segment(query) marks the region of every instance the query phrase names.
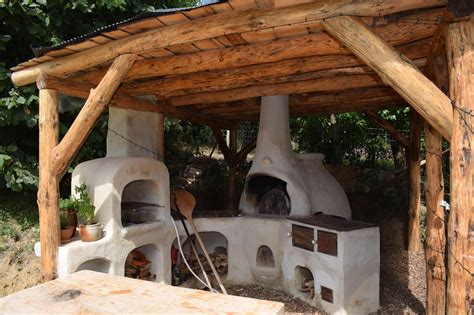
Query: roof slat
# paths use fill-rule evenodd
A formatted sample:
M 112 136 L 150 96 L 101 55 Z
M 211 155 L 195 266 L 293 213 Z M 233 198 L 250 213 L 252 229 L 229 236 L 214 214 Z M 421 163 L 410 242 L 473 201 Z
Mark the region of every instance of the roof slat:
M 138 21 L 139 22 L 134 22 L 124 25 L 119 26 L 118 29 L 119 29 L 131 34 L 134 34 L 153 29 L 164 27 L 164 24 L 157 19 L 156 17 L 152 17 L 147 19 Z

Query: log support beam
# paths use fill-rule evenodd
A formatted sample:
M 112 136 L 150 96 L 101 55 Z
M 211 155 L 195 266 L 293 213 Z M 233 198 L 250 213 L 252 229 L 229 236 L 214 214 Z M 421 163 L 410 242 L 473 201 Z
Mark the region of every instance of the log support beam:
M 453 136 L 451 140 L 450 161 L 450 184 L 451 204 L 448 225 L 448 269 L 447 306 L 446 310 L 447 314 L 471 314 L 474 303 L 474 283 L 473 279 L 474 265 L 474 186 L 473 182 L 474 174 L 474 161 L 472 155 L 474 139 L 473 131 L 474 123 L 473 110 L 474 112 L 474 17 L 472 14 L 470 19 L 449 24 L 446 30 L 446 48 L 448 60 L 449 78 L 450 86 L 449 93 L 454 105 L 454 121 Z
M 451 102 L 449 98 L 440 90 L 414 66 L 412 62 L 405 57 L 394 50 L 391 46 L 378 36 L 371 31 L 368 27 L 358 20 L 352 17 L 343 16 L 326 19 L 321 23 L 326 30 L 338 39 L 351 50 L 380 76 L 383 82 L 389 85 L 395 90 L 427 121 L 448 140 L 451 140 L 453 122 Z
M 408 164 L 409 184 L 409 197 L 408 220 L 408 251 L 415 252 L 420 252 L 422 249 L 421 243 L 420 224 L 421 188 L 420 183 L 421 179 L 420 172 L 420 163 L 421 159 L 420 155 L 421 137 L 422 128 L 423 124 L 422 119 L 412 108 L 411 112 L 410 123 L 410 143 Z
M 73 123 L 59 144 L 53 149 L 51 160 L 51 171 L 61 178 L 96 123 L 99 117 L 107 106 L 123 78 L 136 59 L 136 55 L 129 54 L 119 56 L 113 63 L 97 87 L 98 88 L 92 90 L 86 102 Z
M 427 216 L 425 249 L 426 263 L 427 291 L 426 314 L 445 314 L 446 292 L 446 278 L 445 255 L 446 245 L 445 214 L 444 209 L 441 205 L 442 200 L 444 200 L 444 187 L 442 167 L 442 136 L 433 128 L 426 123 L 424 126 L 426 161 L 426 180 L 425 184 Z
M 232 128 L 236 123 L 223 119 L 212 119 L 212 116 L 188 109 L 182 109 L 159 102 L 155 104 L 149 101 L 133 97 L 117 91 L 114 95 L 109 106 L 125 109 L 129 109 L 138 111 L 155 112 L 162 113 L 169 117 L 206 125 L 224 128 Z M 61 94 L 85 99 L 89 98 L 90 90 L 94 88 L 93 86 L 87 83 L 74 80 L 56 78 L 48 75 L 40 75 L 37 80 L 42 87 L 52 88 L 58 90 Z
M 50 161 L 52 152 L 58 142 L 59 136 L 59 120 L 58 116 L 59 94 L 57 91 L 50 89 L 40 89 L 39 94 L 39 172 L 38 201 L 40 228 L 41 260 L 42 281 L 46 282 L 57 278 L 57 259 L 60 242 L 59 202 L 59 193 L 58 178 L 51 169 Z
M 375 111 L 364 111 L 365 115 L 372 121 L 376 124 L 381 127 L 390 134 L 393 139 L 394 139 L 402 146 L 406 149 L 409 148 L 409 140 L 389 122 L 382 117 Z

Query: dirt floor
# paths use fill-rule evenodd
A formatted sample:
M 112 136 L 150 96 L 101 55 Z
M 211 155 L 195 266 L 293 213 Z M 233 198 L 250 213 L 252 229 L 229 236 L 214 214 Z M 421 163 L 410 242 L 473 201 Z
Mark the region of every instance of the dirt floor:
M 33 228 L 20 232 L 19 226 L 15 226 L 14 222 L 11 226 L 13 230 L 13 237 L 4 238 L 0 239 L 4 248 L 0 253 L 0 297 L 11 294 L 20 290 L 37 285 L 40 281 L 40 260 L 34 254 L 33 249 L 34 243 L 38 233 L 37 229 Z

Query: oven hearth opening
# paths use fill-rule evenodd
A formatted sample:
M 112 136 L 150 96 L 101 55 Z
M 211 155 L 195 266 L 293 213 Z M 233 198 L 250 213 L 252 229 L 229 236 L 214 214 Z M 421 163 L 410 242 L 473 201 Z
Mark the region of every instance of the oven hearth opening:
M 310 269 L 302 266 L 296 266 L 295 270 L 294 283 L 295 287 L 298 291 L 302 293 L 303 297 L 310 299 L 314 299 L 315 295 L 315 290 L 314 279 L 313 274 Z
M 163 206 L 158 198 L 158 183 L 152 180 L 138 180 L 130 183 L 125 187 L 122 194 L 121 213 L 121 218 L 122 226 L 125 227 L 136 224 L 148 223 L 161 221 Z
M 286 216 L 290 214 L 291 208 L 290 198 L 287 191 L 287 183 L 280 179 L 266 175 L 256 174 L 248 179 L 246 191 L 247 199 L 252 206 L 256 209 L 258 214 L 282 215 Z

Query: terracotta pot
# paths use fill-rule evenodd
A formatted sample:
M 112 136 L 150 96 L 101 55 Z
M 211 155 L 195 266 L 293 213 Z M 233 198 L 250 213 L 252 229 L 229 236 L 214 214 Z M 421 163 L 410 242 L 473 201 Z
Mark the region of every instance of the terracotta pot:
M 77 211 L 73 209 L 60 209 L 60 210 L 67 219 L 67 226 L 72 226 L 74 227 L 74 231 L 75 233 L 75 228 L 78 226 Z
M 97 224 L 86 225 L 82 225 L 81 223 L 77 229 L 79 232 L 79 234 L 81 241 L 86 242 L 91 242 L 99 240 L 102 237 L 103 225 L 99 223 L 95 223 Z
M 67 228 L 63 229 L 61 229 L 61 244 L 63 244 L 67 243 L 71 241 L 71 239 L 75 233 L 75 227 L 73 226 L 68 226 Z

